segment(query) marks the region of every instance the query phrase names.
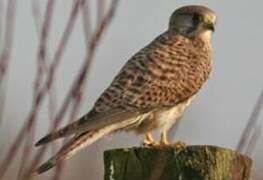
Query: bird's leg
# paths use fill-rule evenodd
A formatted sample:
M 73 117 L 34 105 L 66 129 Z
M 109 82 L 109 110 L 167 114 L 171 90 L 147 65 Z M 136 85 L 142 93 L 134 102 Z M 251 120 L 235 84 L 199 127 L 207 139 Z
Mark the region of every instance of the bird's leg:
M 177 149 L 181 149 L 185 147 L 186 145 L 184 142 L 180 141 L 178 141 L 174 143 L 169 143 L 167 136 L 167 131 L 163 131 L 161 134 L 160 143 L 159 142 L 160 146 L 167 147 L 171 147 Z
M 167 131 L 165 130 L 161 133 L 160 140 L 160 145 L 168 146 L 167 145 L 169 144 L 167 136 Z
M 143 142 L 143 145 L 146 146 L 152 146 L 156 145 L 156 143 L 151 133 L 147 133 L 145 136 L 145 138 Z
M 151 133 L 147 133 L 145 137 L 145 140 L 149 142 L 154 142 L 154 141 L 153 137 Z

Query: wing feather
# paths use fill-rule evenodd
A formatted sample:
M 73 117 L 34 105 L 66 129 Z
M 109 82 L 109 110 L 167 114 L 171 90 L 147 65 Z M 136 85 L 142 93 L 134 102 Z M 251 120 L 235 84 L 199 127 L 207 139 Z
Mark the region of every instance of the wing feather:
M 49 142 L 59 138 L 71 135 L 77 133 L 87 132 L 93 130 L 99 129 L 104 127 L 108 125 L 117 123 L 121 121 L 122 122 L 126 120 L 128 120 L 141 114 L 137 111 L 124 111 L 120 109 L 112 109 L 114 110 L 104 112 L 102 113 L 96 114 L 90 117 L 88 114 L 83 116 L 79 120 L 72 123 L 59 130 L 49 134 L 40 139 L 36 144 L 36 146 L 38 146 Z

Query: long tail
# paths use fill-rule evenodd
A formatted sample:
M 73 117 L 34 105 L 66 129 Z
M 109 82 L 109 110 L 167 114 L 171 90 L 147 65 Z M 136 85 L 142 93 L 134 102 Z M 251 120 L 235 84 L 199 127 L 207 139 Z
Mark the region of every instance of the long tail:
M 47 171 L 55 166 L 61 161 L 67 159 L 71 157 L 77 152 L 86 146 L 90 145 L 91 144 L 103 136 L 119 128 L 115 125 L 112 125 L 98 130 L 94 130 L 86 133 L 82 133 L 73 137 L 69 142 L 64 145 L 58 153 L 43 164 L 32 173 L 35 175 L 37 175 Z
M 91 131 L 92 133 L 94 129 L 100 129 L 109 126 L 113 124 L 122 123 L 124 120 L 126 123 L 127 119 L 128 121 L 133 118 L 139 115 L 139 112 L 134 112 L 120 111 L 117 109 L 116 111 L 112 111 L 104 113 L 101 113 L 98 115 L 90 117 L 86 115 L 81 118 L 77 121 L 76 121 L 57 131 L 50 134 L 49 134 L 38 141 L 35 145 L 36 146 L 42 145 L 59 138 L 67 136 L 78 133 L 81 134 L 82 132 L 86 132 Z
M 83 148 L 91 144 L 103 136 L 121 129 L 128 127 L 133 124 L 137 123 L 138 119 L 142 119 L 138 116 L 140 113 L 135 111 L 131 112 L 114 111 L 116 112 L 111 112 L 107 114 L 103 114 L 98 116 L 93 117 L 89 119 L 83 118 L 59 130 L 52 134 L 50 134 L 40 140 L 36 145 L 40 145 L 49 142 L 58 138 L 73 134 L 76 134 L 71 140 L 62 147 L 56 155 L 52 157 L 45 163 L 35 170 L 32 175 L 37 175 L 42 173 L 50 169 L 55 166 L 61 161 L 69 158 L 77 152 Z

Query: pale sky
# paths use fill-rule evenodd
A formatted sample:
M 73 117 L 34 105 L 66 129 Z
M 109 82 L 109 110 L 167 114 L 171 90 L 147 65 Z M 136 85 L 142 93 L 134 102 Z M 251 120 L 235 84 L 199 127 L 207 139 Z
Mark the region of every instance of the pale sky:
M 216 1 L 200 0 L 196 1 L 168 0 L 121 0 L 115 19 L 100 46 L 93 65 L 80 115 L 88 112 L 95 100 L 108 85 L 121 67 L 132 55 L 152 40 L 166 29 L 169 17 L 173 11 L 181 5 L 192 4 L 200 4 L 208 6 L 217 13 L 218 19 L 216 31 L 213 38 L 214 54 L 214 67 L 211 78 L 201 91 L 183 117 L 174 139 L 179 139 L 189 144 L 208 144 L 234 148 L 236 145 L 263 85 L 262 34 L 263 30 L 262 11 L 263 1 L 234 0 L 230 1 Z M 31 15 L 31 1 L 18 1 L 17 18 L 14 49 L 10 66 L 8 88 L 4 121 L 0 133 L 0 159 L 6 150 L 8 145 L 12 140 L 27 116 L 32 103 L 32 90 L 35 73 L 37 46 L 37 39 Z M 139 139 L 133 134 L 120 134 L 103 139 L 84 150 L 68 161 L 64 180 L 80 179 L 87 176 L 91 180 L 103 179 L 103 151 L 106 149 L 139 145 Z M 77 72 L 84 57 L 85 47 L 80 18 L 70 40 L 67 51 L 63 57 L 63 64 L 60 66 L 56 85 L 58 102 L 61 103 L 70 86 L 74 76 Z M 66 23 L 72 2 L 63 0 L 58 0 L 52 28 L 51 40 L 49 44 L 50 54 L 52 55 Z M 42 110 L 40 115 L 37 132 L 37 139 L 46 134 L 49 122 L 47 110 Z M 262 137 L 254 153 L 256 169 L 263 172 Z M 16 176 L 13 172 L 18 169 L 15 164 L 8 174 L 8 179 L 12 180 Z M 39 179 L 47 179 L 51 173 L 47 173 Z

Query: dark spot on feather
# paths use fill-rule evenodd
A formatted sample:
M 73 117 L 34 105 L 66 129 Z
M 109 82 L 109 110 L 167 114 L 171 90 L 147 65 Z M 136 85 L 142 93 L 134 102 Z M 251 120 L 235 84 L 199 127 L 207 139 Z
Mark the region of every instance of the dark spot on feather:
M 152 99 L 153 98 L 149 96 L 146 100 L 147 101 L 151 101 Z
M 138 76 L 137 79 L 137 81 L 142 83 L 143 82 L 145 81 L 143 77 L 142 76 Z
M 117 89 L 122 90 L 123 88 L 120 84 L 116 84 L 113 86 Z
M 131 74 L 127 74 L 126 78 L 129 79 L 134 79 L 134 76 Z
M 108 89 L 107 90 L 110 94 L 114 94 L 115 92 L 115 90 L 111 87 Z
M 132 93 L 139 94 L 140 94 L 140 93 L 139 89 L 132 87 L 129 89 Z
M 112 102 L 115 103 L 117 102 L 117 99 L 113 99 Z
M 119 83 L 123 88 L 127 83 L 127 81 L 119 81 Z
M 149 91 L 146 91 L 145 95 L 146 93 L 146 96 L 150 96 L 151 95 Z
M 167 80 L 167 77 L 163 75 L 161 77 L 160 75 L 160 80 L 163 80 L 161 81 Z
M 104 96 L 106 99 L 110 99 L 112 97 L 107 93 L 109 92 L 105 92 L 104 95 Z

